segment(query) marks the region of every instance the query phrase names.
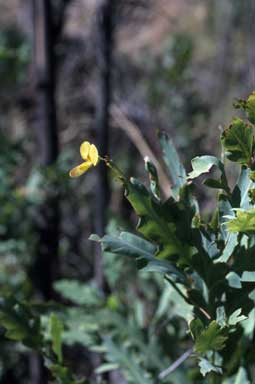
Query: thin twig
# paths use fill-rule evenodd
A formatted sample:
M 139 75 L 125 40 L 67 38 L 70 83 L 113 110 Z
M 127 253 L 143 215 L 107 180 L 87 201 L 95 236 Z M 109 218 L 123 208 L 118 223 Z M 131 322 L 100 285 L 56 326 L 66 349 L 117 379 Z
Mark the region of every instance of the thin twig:
M 202 314 L 209 320 L 211 320 L 211 317 L 205 309 L 201 307 L 195 302 L 190 298 L 189 298 L 183 294 L 183 293 L 179 288 L 175 282 L 168 277 L 170 276 L 165 275 L 165 277 L 164 277 L 173 287 L 180 295 L 185 301 L 187 303 L 194 306 L 199 309 Z
M 161 184 L 162 189 L 165 197 L 169 197 L 171 193 L 171 184 L 162 166 L 154 154 L 152 150 L 146 141 L 143 137 L 138 126 L 126 116 L 126 114 L 117 105 L 113 105 L 111 109 L 111 113 L 113 121 L 113 126 L 117 126 L 124 131 L 132 142 L 136 147 L 143 157 L 148 156 L 153 164 L 156 166 Z
M 158 376 L 158 380 L 162 380 L 164 379 L 179 367 L 192 353 L 193 351 L 193 347 L 189 349 L 184 353 L 174 362 L 166 369 L 159 374 Z
M 170 279 L 168 275 L 165 275 L 164 277 L 173 287 L 188 304 L 192 304 L 191 303 L 188 297 L 187 298 L 179 288 L 175 282 L 171 279 Z

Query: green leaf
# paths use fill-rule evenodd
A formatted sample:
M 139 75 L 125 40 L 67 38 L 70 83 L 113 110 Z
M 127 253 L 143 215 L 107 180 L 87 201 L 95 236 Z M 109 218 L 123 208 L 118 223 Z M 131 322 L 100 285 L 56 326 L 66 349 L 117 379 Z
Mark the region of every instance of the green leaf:
M 215 189 L 224 189 L 223 185 L 222 184 L 221 180 L 211 179 L 206 179 L 204 183 L 204 185 L 206 185 L 208 187 Z
M 217 259 L 217 263 L 218 262 L 226 263 L 232 255 L 235 249 L 238 244 L 238 235 L 235 233 L 228 233 L 225 244 L 225 246 L 221 255 L 220 258 Z
M 227 337 L 224 333 L 226 332 L 217 324 L 217 322 L 213 320 L 209 325 L 209 327 L 202 331 L 199 336 L 195 339 L 195 347 L 196 351 L 200 353 L 204 353 L 210 350 L 215 350 L 215 351 L 223 349 L 225 347 L 225 343 L 227 339 Z
M 178 270 L 175 266 L 166 260 L 161 260 L 154 257 L 154 255 L 157 251 L 157 247 L 148 241 L 140 237 L 130 233 L 126 232 L 121 232 L 119 236 L 114 236 L 106 235 L 101 239 L 93 237 L 93 239 L 101 243 L 102 249 L 105 252 L 110 252 L 118 255 L 131 257 L 136 259 L 138 268 L 146 272 L 153 272 L 168 273 L 175 276 L 181 281 L 185 281 L 185 277 L 182 272 Z
M 248 295 L 251 300 L 255 301 L 255 289 L 253 290 L 248 294 L 250 295 Z
M 255 210 L 254 208 L 247 211 L 243 211 L 239 210 L 236 211 L 236 218 L 232 219 L 225 223 L 229 232 L 251 233 L 255 233 Z
M 205 236 L 204 236 L 201 231 L 201 237 L 203 249 L 204 249 L 211 259 L 215 259 L 219 255 L 219 251 L 216 244 L 215 240 L 211 240 L 209 237 L 209 239 Z
M 240 164 L 249 166 L 251 164 L 251 160 L 253 153 L 254 140 L 253 135 L 253 128 L 249 125 L 245 123 L 242 119 L 238 118 L 234 118 L 230 126 L 222 132 L 221 140 L 227 156 L 231 161 L 236 162 Z
M 191 334 L 194 340 L 196 340 L 201 334 L 204 329 L 204 326 L 202 322 L 199 318 L 195 319 L 194 319 L 190 322 L 189 327 Z
M 188 179 L 192 180 L 192 179 L 196 178 L 205 173 L 207 173 L 211 170 L 213 166 L 215 166 L 220 170 L 221 174 L 220 179 L 217 179 L 219 180 L 209 178 L 204 181 L 204 184 L 209 187 L 218 189 L 222 189 L 228 193 L 230 193 L 230 191 L 225 173 L 224 164 L 217 158 L 213 156 L 200 156 L 193 159 L 192 159 L 191 163 L 193 171 L 188 174 Z
M 207 359 L 203 358 L 199 358 L 200 362 L 197 364 L 199 365 L 201 374 L 205 377 L 206 375 L 207 374 L 211 372 L 215 372 L 219 374 L 222 374 L 222 368 L 218 367 L 217 367 L 209 362 Z
M 242 288 L 241 280 L 238 274 L 232 271 L 226 275 L 226 278 L 230 287 L 233 288 L 239 289 Z
M 241 367 L 240 367 L 236 375 L 232 376 L 230 377 L 232 378 L 225 379 L 222 384 L 250 384 L 252 383 L 248 380 L 248 376 L 246 371 L 245 368 Z
M 38 348 L 41 344 L 40 321 L 39 317 L 34 316 L 27 304 L 19 302 L 13 297 L 9 297 L 7 298 L 1 298 L 0 303 L 0 323 L 6 330 L 5 336 L 12 340 L 18 341 L 22 341 L 25 345 L 29 347 Z
M 220 327 L 226 326 L 226 315 L 224 306 L 219 306 L 221 307 L 217 307 L 216 312 L 216 319 L 217 323 L 221 326 Z
M 149 260 L 151 260 L 156 252 L 158 248 L 153 244 L 146 240 L 136 235 L 132 234 L 128 232 L 121 232 L 119 236 L 114 236 L 106 235 L 100 239 L 99 237 L 95 238 L 93 234 L 89 239 L 99 241 L 102 245 L 103 251 L 107 252 L 111 252 L 116 254 L 129 256 L 134 258 L 143 257 Z
M 244 167 L 241 171 L 237 184 L 234 189 L 232 196 L 231 203 L 232 207 L 235 208 L 247 209 L 252 208 L 252 204 L 250 202 L 249 194 L 249 190 L 255 187 L 255 186 L 254 182 L 250 179 L 249 175 L 250 175 L 250 168 L 244 169 Z
M 254 256 L 255 252 L 255 246 L 252 246 L 248 248 L 244 245 L 240 244 L 240 246 L 235 250 L 235 254 L 233 259 L 234 263 L 234 269 L 236 273 L 240 276 L 241 276 L 244 271 L 248 271 L 252 272 L 255 271 L 255 260 Z
M 250 189 L 248 190 L 248 194 L 250 201 L 251 204 L 255 204 L 255 188 Z
M 216 157 L 212 156 L 198 156 L 194 158 L 191 160 L 192 170 L 193 171 L 188 174 L 188 179 L 192 179 L 196 178 L 205 173 L 209 172 L 213 166 L 215 166 L 219 167 L 220 163 L 220 162 Z
M 185 282 L 185 277 L 174 265 L 169 262 L 165 260 L 160 260 L 156 258 L 153 259 L 148 261 L 146 259 L 146 265 L 139 268 L 141 272 L 158 272 L 158 273 L 174 275 L 180 282 Z M 139 266 L 139 261 L 142 259 L 138 259 L 138 264 Z
M 170 176 L 173 183 L 172 193 L 174 198 L 177 199 L 179 195 L 179 191 L 182 186 L 186 183 L 186 172 L 180 160 L 177 152 L 173 143 L 169 138 L 165 132 L 159 132 L 159 139 L 161 147 L 163 154 L 163 158 L 167 167 Z
M 68 345 L 74 345 L 78 343 L 86 347 L 86 348 L 90 348 L 95 345 L 95 340 L 94 338 L 100 327 L 99 322 L 101 319 L 97 318 L 96 315 L 100 316 L 101 314 L 100 309 L 97 310 L 96 314 L 93 314 L 93 311 L 91 311 L 91 317 L 88 313 L 88 310 L 82 311 L 81 308 L 70 308 L 68 311 L 68 316 L 65 320 L 66 327 L 63 333 L 62 338 L 63 342 Z M 112 312 L 112 316 L 114 317 L 114 312 Z M 102 318 L 105 319 L 105 316 Z
M 250 96 L 249 96 L 247 100 L 241 100 L 241 99 L 234 103 L 234 107 L 238 109 L 239 108 L 243 109 L 247 114 L 247 116 L 249 120 L 252 124 L 255 124 L 255 92 L 252 92 Z
M 50 331 L 52 342 L 52 348 L 56 355 L 59 363 L 61 364 L 63 359 L 62 356 L 62 339 L 63 325 L 61 321 L 59 319 L 56 314 L 52 313 L 50 317 Z
M 242 367 L 240 367 L 236 376 L 236 378 L 234 384 L 251 384 L 249 380 L 248 381 L 248 376 L 246 370 Z
M 249 121 L 250 120 L 254 125 L 255 123 L 255 92 L 251 92 L 253 93 L 248 97 L 245 109 L 247 113 Z
M 167 203 L 163 204 L 154 201 L 144 186 L 138 181 L 132 178 L 129 183 L 126 183 L 126 196 L 140 219 L 137 227 L 138 231 L 142 233 L 146 239 L 161 245 L 157 254 L 158 257 L 162 258 L 171 257 L 172 255 L 190 258 L 189 257 L 190 253 L 190 247 L 187 245 L 177 237 L 176 229 L 176 225 L 173 221 L 171 212 L 172 205 Z
M 250 181 L 251 179 L 254 183 L 255 181 L 255 171 L 253 170 L 254 171 L 250 171 L 249 175 Z
M 245 271 L 242 273 L 241 280 L 243 282 L 255 282 L 255 272 L 251 271 Z
M 129 351 L 120 346 L 116 345 L 110 338 L 106 338 L 104 342 L 108 352 L 110 361 L 116 364 L 126 372 L 131 380 L 129 381 L 135 384 L 152 384 L 152 381 L 147 378 L 145 373 L 140 366 L 132 356 Z
M 99 375 L 100 374 L 101 374 L 115 370 L 119 368 L 119 365 L 115 363 L 106 363 L 99 366 L 99 367 L 95 369 L 95 373 Z
M 229 201 L 224 194 L 219 194 L 218 201 L 219 222 L 220 226 L 220 231 L 223 238 L 225 242 L 229 241 L 229 237 L 230 235 L 227 231 L 226 225 L 225 224 L 226 220 L 226 216 L 232 216 L 232 218 L 235 218 L 235 214 L 234 213 L 231 205 Z
M 171 317 L 179 317 L 183 318 L 187 322 L 191 322 L 193 317 L 193 305 L 187 303 L 184 299 L 175 289 L 172 285 L 167 285 L 164 290 L 159 301 L 158 307 L 155 316 L 156 319 L 162 318 L 169 313 L 169 307 L 171 304 Z M 184 291 L 183 287 L 180 285 L 177 287 L 182 291 Z
M 248 315 L 247 319 L 242 322 L 241 324 L 244 331 L 245 336 L 251 340 L 253 339 L 254 332 L 255 316 L 255 308 L 253 308 L 248 314 Z M 253 301 L 255 301 L 254 299 L 253 297 Z
M 243 308 L 239 308 L 233 312 L 230 316 L 228 320 L 228 324 L 231 325 L 235 325 L 240 322 L 248 318 L 246 317 L 248 316 L 241 315 L 242 309 Z
M 157 170 L 153 163 L 151 163 L 148 157 L 145 157 L 144 162 L 145 160 L 145 168 L 148 173 L 150 182 L 150 189 L 154 197 L 158 200 L 160 200 L 160 191 L 158 175 Z
M 90 307 L 100 305 L 102 302 L 102 297 L 99 292 L 97 288 L 88 284 L 89 283 L 85 284 L 75 280 L 68 280 L 64 279 L 58 281 L 54 283 L 54 289 L 58 292 L 64 297 L 69 300 L 79 305 L 85 305 Z
M 56 380 L 56 383 L 61 384 L 89 384 L 87 380 L 83 379 L 79 379 L 79 380 L 73 378 L 72 374 L 70 372 L 67 367 L 65 367 L 59 364 L 52 364 L 52 362 L 46 359 L 45 364 L 50 371 L 52 375 Z

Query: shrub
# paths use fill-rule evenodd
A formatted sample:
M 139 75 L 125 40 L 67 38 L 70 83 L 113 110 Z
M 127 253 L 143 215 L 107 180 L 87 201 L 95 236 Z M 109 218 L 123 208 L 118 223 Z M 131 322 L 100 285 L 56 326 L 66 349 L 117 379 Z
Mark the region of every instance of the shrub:
M 0 324 L 6 331 L 5 336 L 41 353 L 58 383 L 78 383 L 64 365 L 61 344 L 81 343 L 93 351 L 102 352 L 104 357 L 101 367 L 97 368 L 97 373 L 104 373 L 119 368 L 129 383 L 151 384 L 163 382 L 194 383 L 251 383 L 254 378 L 255 275 L 255 169 L 254 156 L 255 94 L 251 94 L 247 100 L 238 100 L 234 106 L 243 110 L 247 118 L 234 118 L 221 135 L 222 153 L 220 158 L 207 155 L 193 158 L 191 172 L 186 172 L 171 141 L 164 132 L 159 134 L 164 160 L 172 182 L 171 196 L 165 200 L 161 195 L 161 189 L 155 166 L 146 158 L 145 165 L 149 178 L 149 188 L 134 178 L 127 180 L 111 160 L 105 160 L 125 187 L 125 194 L 139 219 L 137 227 L 138 234 L 127 232 L 108 234 L 101 238 L 92 234 L 91 239 L 100 243 L 107 258 L 111 254 L 108 260 L 109 285 L 115 291 L 107 298 L 92 285 L 65 280 L 56 283 L 56 290 L 76 306 L 65 308 L 51 304 L 41 310 L 40 306 L 25 302 L 10 295 L 0 301 Z M 115 259 L 118 265 L 121 256 L 128 256 L 135 262 L 139 270 L 145 272 L 154 272 L 154 280 L 145 279 L 141 273 L 141 301 L 132 293 L 129 300 L 127 298 L 132 287 L 128 274 L 122 276 L 122 288 L 113 282 L 119 279 L 113 273 Z M 209 214 L 202 213 L 195 194 L 202 188 L 199 181 L 203 181 L 205 186 L 218 191 L 214 210 Z M 241 170 L 234 186 L 226 170 L 227 159 L 236 164 Z M 142 301 L 149 307 L 144 312 Z M 187 333 L 183 325 L 183 318 L 187 324 Z M 153 310 L 148 305 L 153 301 Z
M 252 366 L 254 362 L 254 335 L 255 265 L 255 169 L 254 156 L 255 92 L 245 100 L 238 100 L 234 105 L 246 113 L 247 119 L 236 117 L 220 136 L 223 150 L 221 158 L 213 156 L 200 156 L 192 159 L 192 171 L 187 174 L 179 159 L 173 144 L 164 133 L 158 134 L 163 153 L 163 157 L 173 184 L 171 196 L 165 202 L 160 196 L 160 187 L 155 167 L 147 159 L 146 166 L 150 182 L 150 191 L 136 179 L 127 180 L 119 175 L 125 187 L 125 194 L 139 219 L 137 230 L 139 236 L 124 231 L 117 236 L 105 235 L 102 239 L 93 238 L 101 243 L 103 251 L 131 257 L 142 271 L 152 271 L 162 273 L 165 279 L 179 294 L 192 309 L 192 318 L 189 322 L 189 331 L 190 338 L 185 357 L 191 356 L 196 359 L 202 375 L 215 382 L 231 383 L 240 378 L 244 381 L 252 380 Z M 218 190 L 216 206 L 210 216 L 201 214 L 198 202 L 195 196 L 198 177 L 208 187 Z M 230 187 L 225 166 L 227 159 L 239 165 L 240 173 L 234 187 Z M 159 375 L 159 379 L 165 377 L 171 370 Z M 211 171 L 218 173 L 214 179 L 210 175 Z

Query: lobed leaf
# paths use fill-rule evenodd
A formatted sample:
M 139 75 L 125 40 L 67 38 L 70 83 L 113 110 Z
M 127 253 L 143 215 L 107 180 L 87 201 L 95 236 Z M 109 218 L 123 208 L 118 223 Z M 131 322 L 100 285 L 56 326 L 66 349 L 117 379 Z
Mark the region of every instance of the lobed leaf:
M 62 279 L 54 283 L 54 287 L 56 291 L 60 293 L 63 297 L 71 301 L 76 304 L 81 305 L 90 306 L 96 306 L 102 302 L 102 297 L 99 293 L 98 289 L 88 284 L 85 284 L 75 280 Z
M 137 228 L 139 232 L 143 234 L 145 238 L 160 245 L 157 255 L 158 257 L 163 258 L 171 257 L 173 255 L 189 259 L 190 247 L 178 238 L 177 234 L 176 225 L 172 217 L 171 210 L 172 206 L 166 203 L 162 205 L 154 200 L 147 191 L 143 184 L 132 178 L 129 183 L 126 184 L 126 196 L 129 201 L 140 218 Z
M 221 140 L 227 156 L 230 161 L 236 162 L 240 164 L 249 166 L 251 164 L 251 160 L 253 153 L 254 141 L 253 132 L 253 128 L 249 125 L 239 118 L 234 118 L 230 126 L 222 132 Z
M 254 208 L 247 211 L 243 211 L 239 210 L 236 211 L 236 218 L 232 219 L 225 223 L 229 232 L 250 233 L 255 233 L 255 208 Z
M 101 245 L 104 252 L 109 252 L 123 256 L 128 256 L 137 259 L 138 268 L 144 271 L 151 272 L 169 273 L 169 274 L 173 275 L 181 281 L 185 280 L 184 274 L 176 268 L 173 264 L 166 260 L 161 260 L 154 257 L 154 255 L 157 251 L 157 247 L 153 244 L 146 240 L 140 237 L 130 233 L 126 232 L 121 232 L 119 236 L 115 236 L 105 235 L 102 239 L 93 236 L 89 237 L 93 240 L 98 241 Z
M 217 367 L 211 363 L 207 359 L 203 358 L 198 359 L 200 360 L 198 364 L 199 365 L 201 374 L 205 377 L 208 373 L 213 372 L 220 374 L 222 374 L 222 369 L 221 367 Z
M 243 308 L 239 308 L 231 314 L 228 320 L 228 324 L 231 325 L 235 325 L 240 322 L 248 318 L 246 317 L 248 316 L 241 315 L 242 309 Z
M 110 361 L 116 364 L 125 371 L 130 380 L 129 383 L 140 384 L 152 384 L 152 382 L 146 375 L 146 374 L 140 366 L 132 356 L 129 351 L 122 346 L 117 345 L 114 341 L 109 338 L 105 338 L 104 344 L 107 349 L 109 356 Z
M 202 330 L 200 334 L 199 332 L 195 338 L 195 350 L 200 353 L 204 353 L 211 350 L 217 351 L 222 349 L 225 347 L 225 343 L 227 339 L 224 328 L 222 328 L 218 325 L 216 321 L 213 320 L 206 329 Z

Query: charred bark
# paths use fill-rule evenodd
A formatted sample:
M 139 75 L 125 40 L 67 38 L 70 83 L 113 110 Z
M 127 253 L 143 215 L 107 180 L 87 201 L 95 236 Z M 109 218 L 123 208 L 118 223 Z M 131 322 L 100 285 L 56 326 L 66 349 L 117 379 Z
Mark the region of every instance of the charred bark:
M 35 115 L 35 126 L 38 143 L 38 149 L 42 174 L 48 187 L 44 189 L 45 199 L 39 210 L 37 223 L 38 243 L 32 275 L 35 285 L 41 295 L 45 300 L 49 300 L 54 297 L 53 286 L 53 282 L 56 276 L 58 261 L 58 252 L 59 230 L 60 215 L 58 189 L 56 182 L 49 178 L 49 170 L 56 165 L 59 152 L 59 145 L 57 119 L 56 91 L 58 58 L 56 54 L 56 44 L 58 44 L 63 28 L 66 8 L 71 0 L 63 0 L 59 4 L 57 9 L 52 0 L 32 0 L 33 22 L 33 34 L 34 38 L 33 45 L 33 77 L 36 108 Z
M 43 184 L 48 187 L 43 187 L 44 200 L 38 210 L 35 224 L 37 235 L 37 244 L 35 252 L 35 259 L 31 269 L 31 278 L 33 282 L 37 293 L 42 299 L 47 301 L 55 298 L 53 283 L 56 278 L 58 269 L 58 257 L 60 210 L 58 192 L 58 186 L 52 177 L 50 177 L 50 173 L 56 164 L 59 152 L 59 146 L 57 122 L 56 89 L 56 78 L 57 58 L 55 52 L 55 48 L 61 33 L 63 25 L 65 7 L 69 0 L 63 0 L 58 13 L 56 11 L 51 0 L 32 0 L 33 24 L 33 83 L 35 103 L 35 116 L 34 121 L 38 144 L 38 148 Z M 48 382 L 48 375 L 43 366 L 42 359 L 36 354 L 32 354 L 30 358 L 30 379 L 33 384 L 40 384 Z M 56 20 L 56 14 L 60 16 Z
M 36 104 L 35 125 L 37 135 L 41 169 L 44 178 L 47 180 L 47 169 L 51 166 L 55 165 L 59 152 L 58 143 L 58 136 L 56 110 L 55 89 L 56 88 L 55 45 L 52 5 L 50 0 L 33 0 L 34 42 L 34 83 Z M 50 300 L 53 296 L 53 290 L 52 286 L 56 269 L 58 253 L 59 221 L 59 203 L 57 197 L 53 192 L 53 186 L 50 186 L 45 193 L 45 198 L 38 212 L 37 226 L 38 240 L 32 277 L 37 288 L 42 297 L 46 300 Z
M 114 22 L 115 0 L 101 0 L 98 6 L 97 15 L 97 55 L 98 77 L 97 89 L 96 112 L 96 125 L 97 145 L 101 156 L 109 154 L 109 125 L 110 109 L 112 94 L 112 62 L 113 42 Z M 107 214 L 109 198 L 109 184 L 106 166 L 101 162 L 99 165 L 97 173 L 95 225 L 96 233 L 100 236 L 104 235 L 107 218 Z M 95 261 L 95 278 L 99 287 L 103 288 L 104 283 L 102 267 L 101 254 L 100 249 L 97 247 Z

